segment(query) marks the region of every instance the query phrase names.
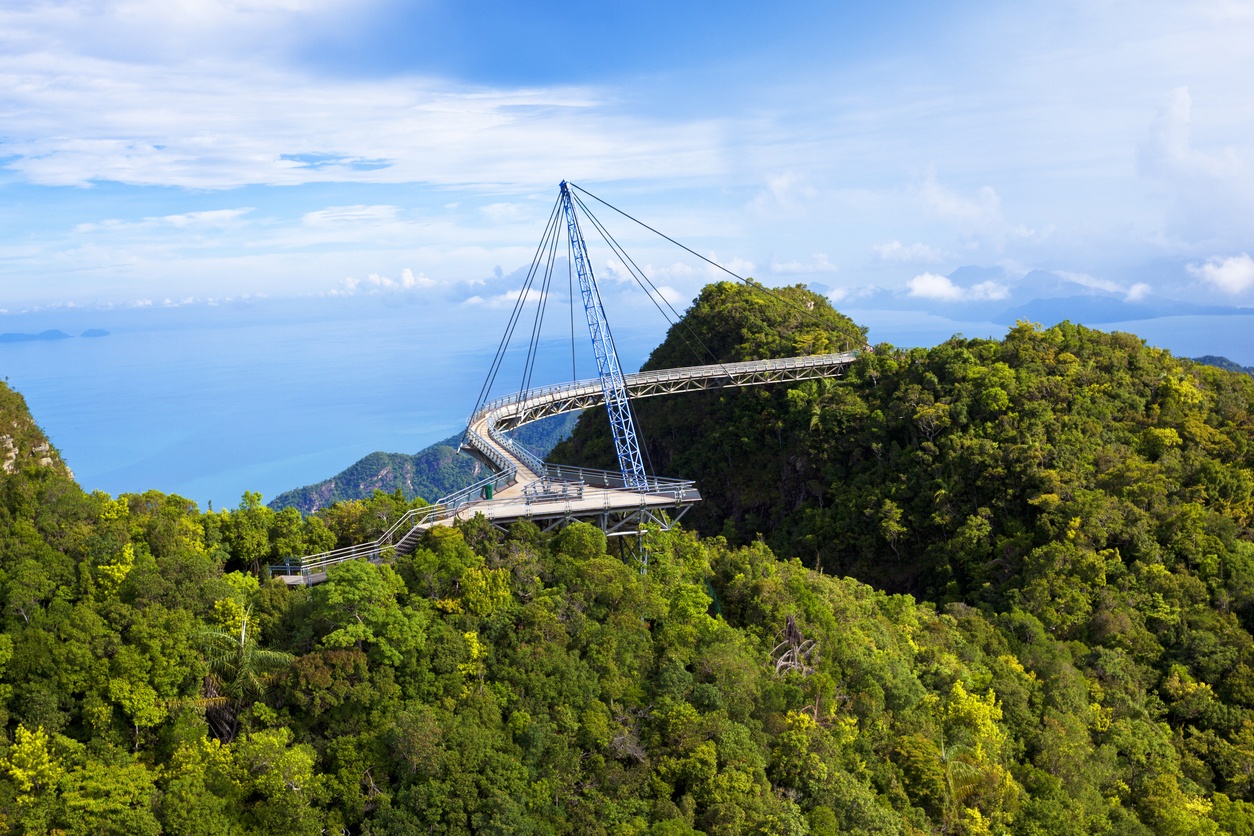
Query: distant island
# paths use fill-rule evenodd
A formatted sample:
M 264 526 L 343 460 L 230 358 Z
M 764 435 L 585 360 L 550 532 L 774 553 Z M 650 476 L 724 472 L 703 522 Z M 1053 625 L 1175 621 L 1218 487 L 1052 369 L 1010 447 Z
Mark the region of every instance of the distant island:
M 53 330 L 47 330 L 37 334 L 23 333 L 16 333 L 12 332 L 0 334 L 0 343 L 39 341 L 53 341 L 73 338 L 61 330 Z
M 1226 357 L 1214 355 L 1205 355 L 1200 357 L 1192 358 L 1194 362 L 1196 362 L 1220 368 L 1225 370 L 1243 373 L 1254 376 L 1254 367 L 1248 366 L 1243 366 L 1233 361 Z
M 31 333 L 11 332 L 0 334 L 0 343 L 9 343 L 39 341 L 54 341 L 72 339 L 72 335 L 56 329 L 51 329 L 38 333 Z M 79 336 L 86 338 L 96 338 L 109 336 L 111 332 L 101 329 L 88 329 Z

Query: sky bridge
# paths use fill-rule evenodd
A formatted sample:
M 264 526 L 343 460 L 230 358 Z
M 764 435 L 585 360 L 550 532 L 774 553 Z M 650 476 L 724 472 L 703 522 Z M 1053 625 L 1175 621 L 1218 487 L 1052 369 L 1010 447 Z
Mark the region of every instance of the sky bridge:
M 271 567 L 272 574 L 293 585 L 319 583 L 335 563 L 360 558 L 380 562 L 413 552 L 427 530 L 480 516 L 501 529 L 525 519 L 547 531 L 577 519 L 595 524 L 611 537 L 638 536 L 650 525 L 666 531 L 701 499 L 694 481 L 653 476 L 645 471 L 631 405 L 637 399 L 685 392 L 841 377 L 859 351 L 732 363 L 722 363 L 622 374 L 575 208 L 579 206 L 629 267 L 662 312 L 661 293 L 635 267 L 567 183 L 563 182 L 543 239 L 462 439 L 462 449 L 479 459 L 489 471 L 489 476 L 431 505 L 408 512 L 376 540 L 286 561 Z M 538 387 L 528 386 L 544 317 L 543 306 L 551 294 L 554 258 L 563 228 L 567 233 L 570 272 L 578 271 L 581 298 L 599 374 L 596 378 Z M 509 431 L 542 418 L 596 407 L 606 407 L 620 467 L 619 472 L 549 464 L 510 436 Z M 540 270 L 545 252 L 548 258 L 540 288 L 523 377 L 524 384 L 517 392 L 485 401 Z M 572 349 L 575 295 L 571 293 Z
M 600 406 L 605 402 L 598 378 L 560 385 L 540 387 L 485 403 L 472 417 L 463 446 L 493 471 L 488 477 L 429 506 L 410 511 L 375 541 L 304 557 L 271 567 L 273 574 L 291 584 L 315 584 L 325 579 L 328 567 L 345 560 L 364 558 L 379 561 L 414 551 L 424 532 L 435 526 L 450 525 L 482 514 L 491 524 L 504 528 L 519 520 L 530 520 L 546 531 L 573 520 L 592 522 L 611 536 L 636 535 L 642 525 L 654 524 L 666 530 L 701 498 L 695 484 L 689 480 L 648 477 L 645 486 L 628 486 L 621 473 L 547 463 L 507 434 L 509 430 L 549 416 Z M 631 399 L 695 391 L 840 377 L 858 355 L 857 351 L 780 359 L 689 367 L 624 375 Z

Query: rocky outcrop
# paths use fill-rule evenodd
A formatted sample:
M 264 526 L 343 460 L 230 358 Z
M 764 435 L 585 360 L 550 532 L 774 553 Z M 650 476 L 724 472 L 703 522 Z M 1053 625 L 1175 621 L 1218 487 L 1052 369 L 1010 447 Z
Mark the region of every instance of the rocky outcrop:
M 27 468 L 50 468 L 73 479 L 73 474 L 31 416 L 23 397 L 4 383 L 0 383 L 0 470 L 6 475 L 16 474 Z

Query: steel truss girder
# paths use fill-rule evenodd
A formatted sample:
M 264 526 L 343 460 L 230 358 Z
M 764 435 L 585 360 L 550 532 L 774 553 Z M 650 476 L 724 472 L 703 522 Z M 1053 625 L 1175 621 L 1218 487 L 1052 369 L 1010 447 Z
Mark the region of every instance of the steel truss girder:
M 640 508 L 627 510 L 607 511 L 603 510 L 579 512 L 541 512 L 529 516 L 513 517 L 507 520 L 488 520 L 496 529 L 508 533 L 509 526 L 518 521 L 525 520 L 535 523 L 543 533 L 551 532 L 573 521 L 588 522 L 597 526 L 609 537 L 629 536 L 636 535 L 647 525 L 656 525 L 660 531 L 668 531 L 681 520 L 692 506 L 690 503 L 673 507 L 669 515 L 659 508 Z
M 629 398 L 644 398 L 686 392 L 842 377 L 846 368 L 858 357 L 855 352 L 840 354 L 706 366 L 630 374 L 623 378 Z M 560 387 L 547 387 L 522 394 L 500 413 L 494 423 L 500 430 L 510 430 L 530 422 L 553 415 L 600 406 L 605 400 L 599 380 L 586 380 Z

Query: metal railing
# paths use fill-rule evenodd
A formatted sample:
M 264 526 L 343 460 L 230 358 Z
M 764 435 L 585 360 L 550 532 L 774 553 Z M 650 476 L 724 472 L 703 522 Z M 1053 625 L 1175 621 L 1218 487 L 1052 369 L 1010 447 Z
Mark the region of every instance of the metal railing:
M 585 484 L 581 481 L 575 481 L 555 480 L 545 477 L 523 487 L 522 491 L 525 504 L 530 505 L 535 502 L 554 502 L 583 500 Z
M 307 582 L 310 575 L 325 571 L 330 566 L 346 560 L 368 557 L 373 560 L 380 560 L 391 554 L 397 544 L 416 528 L 452 518 L 463 508 L 481 498 L 485 488 L 492 485 L 493 491 L 514 484 L 516 469 L 500 456 L 506 466 L 500 471 L 492 474 L 427 506 L 409 510 L 375 540 L 362 544 L 338 548 L 298 558 L 290 558 L 283 563 L 269 566 L 272 575 L 279 576 L 301 575 Z
M 701 385 L 723 381 L 722 386 L 740 386 L 799 380 L 828 375 L 806 375 L 808 370 L 836 368 L 841 370 L 855 361 L 861 352 L 852 351 L 836 354 L 809 355 L 801 357 L 739 362 L 632 373 L 624 376 L 628 392 L 633 397 L 644 397 L 710 387 Z M 490 428 L 511 421 L 511 428 L 542 417 L 596 405 L 604 401 L 599 379 L 585 379 L 568 383 L 547 385 L 496 398 L 484 403 L 471 417 L 467 425 L 473 426 L 486 418 Z
M 522 416 L 517 425 L 551 414 L 595 405 L 603 395 L 599 378 L 549 385 L 493 399 L 476 410 L 469 421 L 464 443 L 482 456 L 496 472 L 428 506 L 406 512 L 375 541 L 288 560 L 270 567 L 272 575 L 301 575 L 308 584 L 310 577 L 341 561 L 365 557 L 377 561 L 394 554 L 396 547 L 419 526 L 430 526 L 450 519 L 481 498 L 490 485 L 493 492 L 516 483 L 519 463 L 547 483 L 578 484 L 578 499 L 602 499 L 605 511 L 635 503 L 622 502 L 622 493 L 637 494 L 642 508 L 650 496 L 665 496 L 679 504 L 700 500 L 694 481 L 648 476 L 643 486 L 629 485 L 620 472 L 550 464 L 507 435 L 499 426 L 506 420 Z M 663 388 L 665 384 L 682 384 L 703 381 L 727 381 L 718 385 L 734 386 L 805 379 L 806 369 L 831 368 L 842 369 L 857 358 L 859 351 L 846 353 L 722 364 L 634 373 L 624 376 L 629 394 L 640 397 L 684 390 Z M 574 488 L 551 490 L 542 487 L 524 494 L 524 502 L 574 500 Z M 803 374 L 780 378 L 756 377 L 773 373 L 799 373 Z M 481 423 L 486 427 L 487 439 L 474 428 Z M 544 413 L 543 407 L 556 404 L 559 409 Z M 490 506 L 484 509 L 489 517 L 493 516 Z

